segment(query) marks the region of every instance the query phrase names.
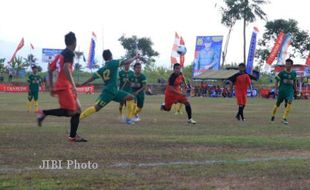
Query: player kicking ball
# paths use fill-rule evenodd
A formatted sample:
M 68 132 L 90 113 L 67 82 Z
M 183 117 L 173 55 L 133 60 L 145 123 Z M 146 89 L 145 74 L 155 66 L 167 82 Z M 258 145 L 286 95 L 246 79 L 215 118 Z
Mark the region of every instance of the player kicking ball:
M 49 115 L 56 116 L 71 117 L 70 123 L 71 125 L 70 133 L 68 138 L 70 142 L 86 142 L 88 141 L 82 138 L 77 135 L 77 130 L 79 125 L 81 108 L 79 101 L 77 97 L 77 92 L 75 83 L 72 76 L 73 68 L 74 55 L 74 51 L 76 47 L 76 38 L 74 32 L 69 32 L 65 37 L 65 41 L 66 47 L 49 65 L 48 69 L 49 79 L 49 84 L 50 92 L 52 96 L 58 96 L 58 100 L 61 107 L 57 109 L 43 110 L 39 110 L 37 118 L 38 125 L 41 126 L 44 119 Z M 58 76 L 55 85 L 53 83 L 53 73 L 56 69 L 58 73 Z
M 240 63 L 238 67 L 239 72 L 232 76 L 233 77 L 228 78 L 227 82 L 229 82 L 231 91 L 232 91 L 233 87 L 234 84 L 235 88 L 235 93 L 237 101 L 238 109 L 238 111 L 235 117 L 236 117 L 237 120 L 245 121 L 244 113 L 244 109 L 246 105 L 247 101 L 247 90 L 249 87 L 251 83 L 251 76 L 245 72 L 246 68 L 246 67 L 244 63 Z
M 179 63 L 175 63 L 173 68 L 174 72 L 170 75 L 169 79 L 168 84 L 165 91 L 165 103 L 161 105 L 161 110 L 168 111 L 170 111 L 173 104 L 176 103 L 181 103 L 185 105 L 185 109 L 188 117 L 188 123 L 192 124 L 196 124 L 196 121 L 192 119 L 192 111 L 191 106 L 185 95 L 182 92 L 181 88 L 181 84 L 185 82 L 183 74 L 181 72 L 181 66 Z
M 284 100 L 285 100 L 286 104 L 284 113 L 282 118 L 283 118 L 282 122 L 287 125 L 288 123 L 287 119 L 289 111 L 291 110 L 292 102 L 294 98 L 294 94 L 296 87 L 296 73 L 292 68 L 293 64 L 293 60 L 289 59 L 288 58 L 285 62 L 285 70 L 281 71 L 276 77 L 275 88 L 275 92 L 278 93 L 277 100 L 272 112 L 271 122 L 274 122 L 276 113 L 279 107 Z
M 85 85 L 99 78 L 101 78 L 104 82 L 104 86 L 102 91 L 100 95 L 97 100 L 96 105 L 89 107 L 81 113 L 81 119 L 84 119 L 89 116 L 105 107 L 109 102 L 114 101 L 120 103 L 126 101 L 127 110 L 127 114 L 126 123 L 130 125 L 135 123 L 133 119 L 135 106 L 134 101 L 134 96 L 127 92 L 122 90 L 119 90 L 117 85 L 118 75 L 118 71 L 119 67 L 121 67 L 131 63 L 136 60 L 141 56 L 138 53 L 135 57 L 125 60 L 113 60 L 112 54 L 110 50 L 103 50 L 103 58 L 106 62 L 104 67 L 100 68 L 94 75 L 81 85 Z

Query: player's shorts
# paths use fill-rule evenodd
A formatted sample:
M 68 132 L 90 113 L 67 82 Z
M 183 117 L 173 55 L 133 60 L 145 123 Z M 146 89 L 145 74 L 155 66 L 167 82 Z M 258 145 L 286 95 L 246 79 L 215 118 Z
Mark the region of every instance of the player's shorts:
M 144 104 L 144 101 L 145 97 L 144 92 L 140 92 L 135 98 L 136 103 L 138 108 L 143 108 Z
M 131 94 L 122 90 L 112 89 L 103 89 L 101 93 L 96 102 L 96 104 L 97 104 L 103 107 L 108 104 L 108 103 L 112 101 L 119 102 L 119 103 L 123 102 L 126 96 L 130 95 Z
M 74 94 L 70 88 L 66 89 L 60 90 L 55 91 L 55 93 L 58 97 L 58 101 L 60 106 L 60 108 L 65 109 L 72 111 L 76 111 L 77 109 L 77 98 Z
M 236 95 L 237 103 L 237 105 L 246 105 L 247 101 L 247 95 L 241 94 L 243 95 Z
M 165 95 L 165 106 L 166 110 L 170 110 L 171 108 L 174 103 L 179 103 L 177 102 L 182 103 L 187 102 L 187 100 L 186 96 L 180 95 L 175 95 L 167 93 Z
M 280 105 L 285 99 L 289 102 L 293 101 L 294 97 L 294 91 L 292 90 L 282 90 L 284 91 L 279 90 L 279 93 L 277 99 L 277 103 L 275 104 Z
M 37 91 L 29 90 L 28 95 L 28 99 L 30 102 L 33 98 L 36 102 L 38 99 L 39 91 Z

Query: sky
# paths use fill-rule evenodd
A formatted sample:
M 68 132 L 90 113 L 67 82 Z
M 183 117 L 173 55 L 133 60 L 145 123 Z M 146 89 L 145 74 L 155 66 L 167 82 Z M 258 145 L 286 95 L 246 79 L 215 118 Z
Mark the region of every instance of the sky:
M 77 40 L 77 50 L 84 51 L 87 56 L 91 37 L 91 32 L 95 32 L 97 36 L 96 58 L 101 62 L 101 53 L 103 49 L 111 49 L 115 58 L 120 58 L 125 52 L 118 40 L 123 35 L 128 37 L 134 35 L 141 37 L 150 37 L 154 44 L 153 48 L 161 54 L 157 59 L 156 64 L 167 67 L 170 67 L 170 57 L 175 31 L 184 38 L 187 50 L 185 61 L 185 65 L 190 65 L 194 58 L 194 53 L 196 36 L 215 35 L 223 35 L 225 39 L 228 29 L 221 24 L 221 14 L 217 5 L 221 4 L 222 0 L 124 0 L 80 0 L 76 1 L 70 0 L 55 0 L 51 1 L 41 0 L 1 0 L 0 23 L 0 57 L 10 57 L 22 37 L 25 39 L 25 46 L 19 54 L 29 54 L 31 42 L 35 47 L 36 56 L 41 60 L 41 48 L 64 48 L 64 35 L 70 31 L 76 32 Z M 310 25 L 306 15 L 310 2 L 303 0 L 286 1 L 282 0 L 270 0 L 269 4 L 262 6 L 268 16 L 268 20 L 272 20 L 282 18 L 286 19 L 291 18 L 297 20 L 301 29 L 309 31 Z M 242 26 L 242 22 L 238 21 L 234 27 L 231 36 L 227 57 L 227 62 L 242 62 L 243 58 Z M 265 21 L 259 20 L 247 26 L 247 41 L 249 42 L 253 26 L 257 26 L 260 30 L 257 39 L 261 38 L 264 28 Z

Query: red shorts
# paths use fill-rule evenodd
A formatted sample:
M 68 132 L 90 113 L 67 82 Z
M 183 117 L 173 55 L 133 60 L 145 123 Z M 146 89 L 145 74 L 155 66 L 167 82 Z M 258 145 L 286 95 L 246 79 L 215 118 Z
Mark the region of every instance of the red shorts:
M 187 102 L 187 98 L 185 96 L 181 95 L 177 95 L 167 94 L 166 92 L 165 97 L 165 106 L 166 110 L 170 110 L 173 104 L 176 103 L 180 102 L 181 103 Z
M 247 94 L 236 94 L 237 104 L 240 105 L 246 105 L 247 101 Z
M 66 109 L 72 111 L 76 111 L 77 109 L 77 98 L 73 93 L 71 89 L 63 89 L 65 90 L 60 90 L 55 92 L 55 93 L 58 97 L 58 101 L 60 106 L 60 108 Z

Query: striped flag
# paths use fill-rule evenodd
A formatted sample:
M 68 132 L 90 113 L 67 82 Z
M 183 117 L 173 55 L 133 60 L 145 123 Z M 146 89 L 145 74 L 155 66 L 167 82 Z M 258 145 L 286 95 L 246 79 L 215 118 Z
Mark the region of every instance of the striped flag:
M 92 36 L 90 44 L 89 52 L 87 62 L 87 68 L 91 69 L 94 68 L 95 62 L 95 55 L 96 39 L 96 35 L 93 31 L 92 34 Z
M 284 61 L 287 55 L 287 50 L 291 43 L 291 34 L 289 33 L 288 32 L 285 36 L 280 49 L 278 56 L 277 65 L 281 65 L 284 64 Z
M 257 34 L 259 31 L 257 27 L 254 27 L 251 38 L 249 50 L 248 56 L 247 60 L 246 71 L 248 74 L 252 74 L 254 58 L 256 49 L 256 44 Z
M 178 63 L 179 54 L 177 53 L 177 49 L 180 44 L 180 38 L 178 34 L 177 33 L 176 31 L 175 36 L 175 40 L 172 48 L 171 57 L 171 63 L 172 65 L 176 63 Z
M 185 55 L 180 55 L 180 64 L 182 68 L 183 68 L 185 60 Z M 182 37 L 180 39 L 180 45 L 184 45 L 185 47 L 185 43 Z
M 282 43 L 284 39 L 285 35 L 283 32 L 280 32 L 278 36 L 274 46 L 271 51 L 271 52 L 268 57 L 266 61 L 267 64 L 271 65 L 278 53 L 280 49 Z
M 16 49 L 13 54 L 9 62 L 7 63 L 12 63 L 16 56 L 16 54 L 19 50 L 23 48 L 24 44 L 24 38 L 22 38 Z
M 306 61 L 306 65 L 310 65 L 310 51 Z

